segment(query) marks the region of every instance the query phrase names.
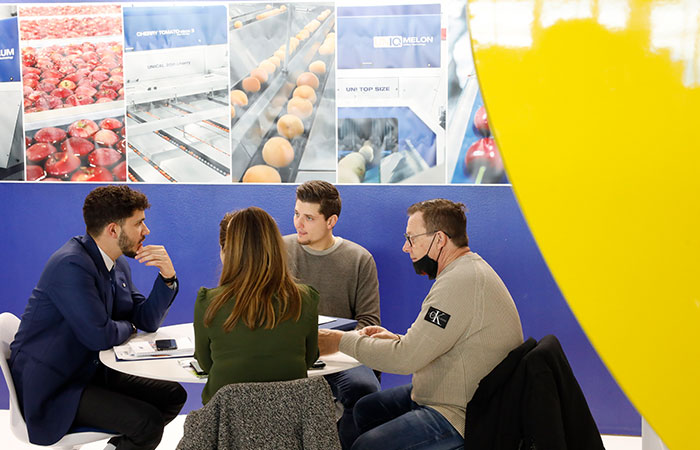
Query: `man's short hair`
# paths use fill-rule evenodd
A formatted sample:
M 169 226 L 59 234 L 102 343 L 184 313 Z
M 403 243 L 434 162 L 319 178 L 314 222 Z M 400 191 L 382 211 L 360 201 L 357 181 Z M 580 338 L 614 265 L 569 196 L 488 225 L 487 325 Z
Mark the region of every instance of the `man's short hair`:
M 317 180 L 312 180 L 299 185 L 296 190 L 296 196 L 297 200 L 307 203 L 316 203 L 320 204 L 320 212 L 326 220 L 333 215 L 339 216 L 341 211 L 341 199 L 338 191 L 334 185 L 325 181 Z
M 432 199 L 413 204 L 408 208 L 407 212 L 409 216 L 417 212 L 421 212 L 426 227 L 426 231 L 441 231 L 445 233 L 457 247 L 464 247 L 468 246 L 467 227 L 467 221 L 465 213 L 466 209 L 465 204 L 455 202 L 445 199 Z
M 108 224 L 113 223 L 122 224 L 124 220 L 132 216 L 136 210 L 143 211 L 150 207 L 147 197 L 141 192 L 133 190 L 126 185 L 112 185 L 98 187 L 89 193 L 85 199 L 83 207 L 83 215 L 87 231 L 92 236 L 98 236 Z

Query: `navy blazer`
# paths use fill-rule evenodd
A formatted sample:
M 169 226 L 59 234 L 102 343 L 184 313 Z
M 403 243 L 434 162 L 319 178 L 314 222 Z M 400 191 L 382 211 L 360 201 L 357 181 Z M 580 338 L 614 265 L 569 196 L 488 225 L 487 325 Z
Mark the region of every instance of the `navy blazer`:
M 147 300 L 132 284 L 130 268 L 123 255 L 115 261 L 116 294 L 113 295 L 112 284 L 102 256 L 94 240 L 88 234 L 72 238 L 51 256 L 45 267 L 38 283 L 28 301 L 19 329 L 11 346 L 10 365 L 19 401 L 22 407 L 30 442 L 41 445 L 52 445 L 67 433 L 74 420 L 83 390 L 94 375 L 99 363 L 98 352 L 123 343 L 132 333 L 132 323 L 139 329 L 150 332 L 157 331 L 178 291 L 166 285 L 159 275 Z

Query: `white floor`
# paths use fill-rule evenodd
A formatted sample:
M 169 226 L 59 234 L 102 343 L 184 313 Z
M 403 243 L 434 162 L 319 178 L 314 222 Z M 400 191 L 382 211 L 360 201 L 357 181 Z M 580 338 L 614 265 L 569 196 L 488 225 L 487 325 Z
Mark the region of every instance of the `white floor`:
M 0 449 L 5 450 L 14 450 L 45 449 L 49 448 L 47 447 L 23 444 L 17 441 L 12 434 L 9 428 L 9 414 L 8 410 L 0 410 Z M 174 450 L 182 437 L 185 415 L 181 415 L 166 426 L 164 436 L 157 450 Z M 107 440 L 97 442 L 85 445 L 80 450 L 101 450 L 106 446 Z
M 25 445 L 16 441 L 9 429 L 9 419 L 7 410 L 0 410 L 0 449 L 7 450 L 44 449 L 48 447 L 43 447 L 31 445 Z M 181 415 L 166 427 L 163 439 L 157 450 L 174 450 L 182 436 L 185 416 Z M 603 440 L 606 450 L 641 450 L 642 444 L 640 437 L 618 436 L 613 436 L 603 435 Z M 106 440 L 83 446 L 81 450 L 102 450 L 106 444 Z

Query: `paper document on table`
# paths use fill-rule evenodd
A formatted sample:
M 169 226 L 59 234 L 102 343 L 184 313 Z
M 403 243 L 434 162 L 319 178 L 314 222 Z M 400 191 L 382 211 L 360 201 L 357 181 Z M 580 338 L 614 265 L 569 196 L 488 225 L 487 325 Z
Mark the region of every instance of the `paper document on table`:
M 319 325 L 335 321 L 338 318 L 321 315 L 319 315 L 318 318 L 318 323 Z
M 113 347 L 117 360 L 135 360 L 168 358 L 194 356 L 194 346 L 190 337 L 179 337 L 175 338 L 177 349 L 159 350 L 156 348 L 155 341 L 132 341 L 122 345 Z

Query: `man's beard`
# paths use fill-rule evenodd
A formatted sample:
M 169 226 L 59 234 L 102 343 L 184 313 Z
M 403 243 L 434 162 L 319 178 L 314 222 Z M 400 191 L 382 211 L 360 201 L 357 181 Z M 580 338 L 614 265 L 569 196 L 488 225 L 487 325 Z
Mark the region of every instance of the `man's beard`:
M 121 251 L 124 255 L 131 258 L 135 258 L 137 251 L 133 248 L 139 246 L 135 242 L 129 239 L 124 232 L 121 232 L 118 237 L 118 244 Z

